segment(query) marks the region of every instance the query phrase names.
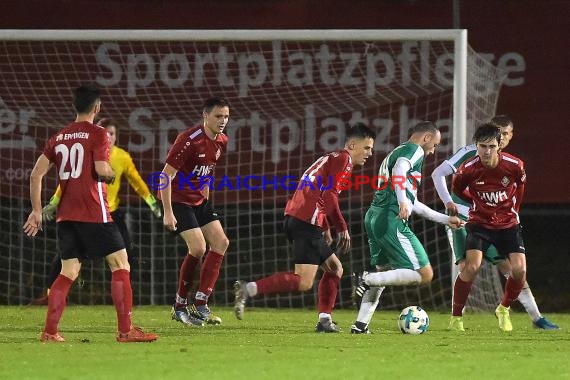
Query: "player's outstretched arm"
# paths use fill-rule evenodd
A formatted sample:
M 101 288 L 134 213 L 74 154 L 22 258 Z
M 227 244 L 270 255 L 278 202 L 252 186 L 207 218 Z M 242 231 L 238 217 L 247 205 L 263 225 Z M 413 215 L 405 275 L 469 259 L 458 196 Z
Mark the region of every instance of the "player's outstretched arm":
M 446 162 L 443 162 L 433 171 L 431 177 L 435 187 L 437 193 L 439 198 L 444 204 L 449 215 L 457 215 L 458 213 L 457 205 L 453 201 L 449 192 L 445 178 L 450 175 L 454 173 L 454 168 Z
M 156 199 L 153 195 L 145 182 L 142 178 L 133 161 L 129 153 L 125 151 L 126 155 L 124 162 L 125 168 L 124 172 L 128 182 L 135 191 L 145 202 L 148 205 L 155 217 L 160 218 L 162 217 L 162 211 Z
M 425 218 L 441 224 L 446 224 L 452 228 L 458 228 L 462 227 L 464 223 L 461 219 L 456 216 L 449 216 L 438 212 L 432 209 L 418 200 L 416 199 L 413 206 L 413 211 L 417 214 Z
M 457 216 L 449 216 L 449 219 L 447 224 L 450 228 L 454 229 L 458 229 L 464 227 L 465 225 L 465 221 L 464 221 L 460 218 Z
M 148 205 L 151 211 L 155 216 L 155 217 L 160 218 L 162 217 L 162 211 L 160 207 L 156 198 L 151 194 L 148 195 L 148 196 L 144 198 L 145 203 Z

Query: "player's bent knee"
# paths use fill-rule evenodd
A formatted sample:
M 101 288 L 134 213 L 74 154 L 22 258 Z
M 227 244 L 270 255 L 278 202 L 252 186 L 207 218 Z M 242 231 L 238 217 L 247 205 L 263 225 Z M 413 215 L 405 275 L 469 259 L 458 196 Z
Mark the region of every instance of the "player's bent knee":
M 338 258 L 335 254 L 333 254 L 323 263 L 321 264 L 320 268 L 324 271 L 330 273 L 336 274 L 339 278 L 341 278 L 343 274 L 343 269 L 342 264 Z
M 81 267 L 81 263 L 78 260 L 74 259 L 72 260 L 68 260 L 62 261 L 62 266 L 60 272 L 60 274 L 74 281 L 78 278 L 80 271 Z
M 125 270 L 130 272 L 130 265 L 127 261 L 127 263 L 122 263 L 119 265 L 118 265 L 116 269 L 119 270 Z
M 62 268 L 60 274 L 68 278 L 73 281 L 74 281 L 78 278 L 79 274 L 79 270 L 66 270 Z
M 421 277 L 421 284 L 429 284 L 433 279 L 433 272 L 429 273 L 424 274 L 420 273 Z
M 206 252 L 206 246 L 205 242 L 202 246 L 202 244 L 188 244 L 187 246 L 188 250 L 188 254 L 189 254 L 197 258 L 201 258 Z
M 496 264 L 500 272 L 505 276 L 509 276 L 512 269 L 509 261 L 507 260 L 501 260 L 500 262 Z
M 322 269 L 327 273 L 335 275 L 340 278 L 342 278 L 344 271 L 341 263 L 339 261 L 338 263 L 334 263 L 331 265 L 322 265 L 321 268 Z
M 416 271 L 420 276 L 421 277 L 420 282 L 420 284 L 427 284 L 431 282 L 433 278 L 433 268 L 429 264 L 421 268 Z
M 211 248 L 212 250 L 221 254 L 224 254 L 229 246 L 229 239 L 225 236 L 221 239 L 219 239 L 215 242 L 211 244 Z
M 522 268 L 517 268 L 513 267 L 512 270 L 512 277 L 517 280 L 522 281 L 526 281 L 526 271 L 524 267 Z
M 130 265 L 128 260 L 128 256 L 125 249 L 121 250 L 113 253 L 106 256 L 106 260 L 109 267 L 111 271 L 122 270 L 120 269 L 130 271 Z
M 480 265 L 479 265 L 476 263 L 466 263 L 462 271 L 461 272 L 467 275 L 472 276 L 476 276 L 478 273 L 480 269 Z
M 313 288 L 313 284 L 314 278 L 312 279 L 307 279 L 301 278 L 301 281 L 299 282 L 299 286 L 298 290 L 301 292 L 304 292 L 309 290 Z

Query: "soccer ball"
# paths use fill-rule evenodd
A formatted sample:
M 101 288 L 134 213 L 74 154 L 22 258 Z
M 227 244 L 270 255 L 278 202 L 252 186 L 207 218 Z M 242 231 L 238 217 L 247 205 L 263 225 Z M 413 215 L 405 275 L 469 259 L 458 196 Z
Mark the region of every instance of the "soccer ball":
M 400 314 L 398 320 L 398 326 L 402 333 L 416 335 L 425 333 L 429 327 L 429 318 L 425 310 L 418 306 L 407 306 Z

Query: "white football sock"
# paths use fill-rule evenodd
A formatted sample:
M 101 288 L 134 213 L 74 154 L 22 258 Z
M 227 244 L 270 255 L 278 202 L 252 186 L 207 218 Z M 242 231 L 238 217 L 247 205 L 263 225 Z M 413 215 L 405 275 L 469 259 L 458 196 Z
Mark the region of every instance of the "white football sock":
M 358 315 L 356 321 L 368 325 L 370 322 L 376 309 L 379 302 L 380 297 L 385 287 L 372 287 L 364 293 L 361 303 Z
M 528 284 L 526 281 L 518 297 L 518 301 L 523 305 L 530 318 L 534 321 L 538 320 L 542 316 L 539 310 L 534 297 Z
M 187 298 L 184 298 L 178 295 L 178 292 L 176 295 L 176 303 L 183 305 L 187 305 Z
M 206 301 L 208 300 L 208 296 L 204 293 L 199 291 L 195 293 L 195 299 L 198 300 Z
M 257 284 L 254 282 L 250 282 L 246 284 L 246 290 L 248 294 L 249 297 L 253 297 L 258 294 L 257 288 Z
M 379 287 L 393 285 L 391 286 L 406 285 L 412 285 L 421 283 L 421 275 L 417 272 L 413 270 L 409 269 L 396 269 L 383 272 L 369 273 L 365 278 L 365 283 L 370 286 L 375 286 Z

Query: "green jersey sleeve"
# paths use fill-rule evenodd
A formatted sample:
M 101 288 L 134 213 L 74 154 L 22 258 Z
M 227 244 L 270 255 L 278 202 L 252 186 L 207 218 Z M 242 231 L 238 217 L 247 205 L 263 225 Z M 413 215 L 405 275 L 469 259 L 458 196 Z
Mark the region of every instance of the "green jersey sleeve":
M 380 167 L 378 173 L 377 189 L 372 204 L 376 206 L 383 206 L 398 205 L 395 190 L 395 186 L 405 186 L 407 196 L 413 204 L 417 195 L 417 190 L 421 182 L 421 175 L 424 158 L 424 151 L 419 145 L 408 142 L 402 144 L 395 149 L 385 158 Z M 393 178 L 393 169 L 396 163 L 400 158 L 409 161 L 411 167 L 406 174 L 406 178 Z

